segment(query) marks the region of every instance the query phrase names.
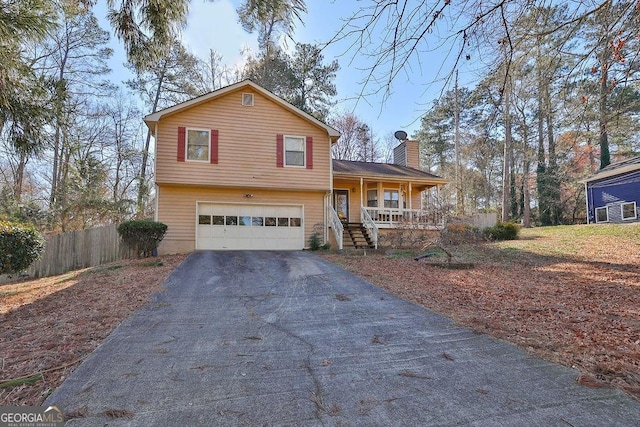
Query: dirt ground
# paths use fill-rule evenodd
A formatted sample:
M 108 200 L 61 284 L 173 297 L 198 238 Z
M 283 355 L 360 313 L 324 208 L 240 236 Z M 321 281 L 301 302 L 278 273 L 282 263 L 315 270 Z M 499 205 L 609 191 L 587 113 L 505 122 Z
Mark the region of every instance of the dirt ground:
M 186 257 L 181 255 L 139 260 L 127 260 L 47 278 L 0 284 L 0 405 L 39 405 L 111 332 L 124 319 L 140 307 L 150 302 L 152 294 L 161 291 L 164 279 Z
M 324 255 L 329 259 L 387 291 L 454 319 L 457 323 L 515 344 L 544 358 L 580 370 L 577 381 L 591 387 L 615 386 L 640 399 L 640 251 L 639 226 L 628 236 L 568 236 L 554 239 L 529 232 L 519 241 L 446 247 L 454 255 L 453 262 L 469 268 L 442 268 L 447 264 L 445 255 L 433 249 L 435 255 L 416 261 L 414 252 L 393 251 L 382 254 Z
M 549 360 L 574 367 L 582 373 L 575 380 L 592 387 L 615 386 L 640 399 L 640 231 L 639 227 L 622 229 L 617 235 L 580 235 L 582 228 L 571 228 L 571 234 L 545 234 L 539 230 L 524 232 L 519 241 L 475 244 L 447 247 L 463 269 L 442 268 L 447 259 L 441 251 L 428 249 L 432 256 L 417 261 L 413 259 L 417 252 L 392 250 L 379 253 L 322 253 L 325 257 L 390 292 L 452 318 L 458 323 L 518 345 Z M 109 334 L 125 317 L 151 301 L 151 295 L 161 290 L 164 279 L 183 260 L 185 256 L 167 256 L 144 260 L 123 261 L 54 277 L 0 285 L 0 405 L 39 405 Z

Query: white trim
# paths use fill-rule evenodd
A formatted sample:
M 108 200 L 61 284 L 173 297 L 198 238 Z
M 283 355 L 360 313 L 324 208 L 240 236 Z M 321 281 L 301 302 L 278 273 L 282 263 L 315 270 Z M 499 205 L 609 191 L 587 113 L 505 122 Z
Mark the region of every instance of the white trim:
M 299 227 L 292 227 L 295 228 L 300 228 L 301 232 L 301 248 L 306 248 L 305 241 L 306 230 L 305 229 L 305 204 L 275 203 L 261 203 L 239 202 L 225 202 L 202 200 L 196 200 L 194 214 L 195 231 L 194 236 L 194 248 L 198 251 L 198 232 L 200 204 L 209 204 L 220 205 L 235 206 L 252 207 L 256 206 L 271 207 L 284 207 L 299 208 L 301 212 L 300 225 Z M 286 228 L 292 228 L 291 225 Z
M 154 211 L 154 221 L 157 222 L 158 222 L 158 218 L 159 198 L 159 187 L 157 184 L 153 184 L 155 185 L 155 192 Z
M 640 169 L 640 163 L 636 163 L 623 166 L 609 170 L 597 172 L 593 175 L 582 180 L 578 182 L 585 183 L 598 180 L 626 173 Z M 615 165 L 613 162 L 611 165 Z
M 254 106 L 254 101 L 255 95 L 252 93 L 246 92 L 242 92 L 241 99 L 241 105 L 243 106 L 247 106 L 251 107 Z M 250 99 L 250 101 L 249 103 L 245 103 L 245 99 Z
M 195 128 L 185 128 L 185 162 L 206 163 L 210 163 L 211 159 L 211 129 Z M 189 154 L 189 131 L 207 132 L 208 135 L 207 140 L 208 151 L 207 152 L 207 160 L 191 159 L 188 158 Z
M 283 135 L 283 167 L 302 168 L 306 168 L 306 158 L 307 154 L 306 149 L 307 151 L 306 142 L 306 136 L 294 135 Z M 303 165 L 293 165 L 287 164 L 287 138 L 301 139 L 302 141 Z
M 637 219 L 637 206 L 635 201 L 631 201 L 633 202 L 624 202 L 620 203 L 621 216 L 621 220 L 624 221 L 632 221 Z M 634 208 L 634 215 L 633 217 L 625 218 L 624 215 L 624 208 L 623 210 L 624 205 L 630 205 L 628 204 L 633 204 Z
M 339 188 L 339 187 L 333 189 L 331 198 L 331 205 L 333 209 L 337 212 L 336 206 L 334 206 L 335 198 L 335 192 L 338 191 L 346 191 L 347 193 L 347 222 L 350 222 L 351 210 L 351 189 L 347 188 Z
M 340 136 L 340 132 L 332 127 L 320 121 L 314 117 L 268 91 L 250 80 L 244 80 L 242 81 L 222 88 L 165 109 L 148 115 L 143 119 L 149 128 L 165 116 L 171 115 L 232 92 L 246 87 L 250 87 L 255 91 L 273 101 L 298 116 L 325 130 L 330 138 L 331 142 L 335 143 Z
M 597 223 L 608 223 L 609 221 L 609 206 L 603 206 L 599 207 L 594 207 L 594 211 L 595 221 Z M 604 221 L 599 221 L 598 218 L 598 210 L 600 209 L 605 209 L 607 215 L 607 219 Z
M 399 188 L 399 187 L 395 189 L 387 187 L 383 187 L 382 196 L 382 208 L 385 209 L 401 209 L 403 208 L 401 204 L 401 192 Z M 385 191 L 393 191 L 397 193 L 398 194 L 398 198 L 397 203 L 398 201 L 398 206 L 394 208 L 392 207 L 388 207 L 384 206 L 385 200 Z
M 590 224 L 589 202 L 589 195 L 588 191 L 589 191 L 587 183 L 585 182 L 584 184 L 585 188 L 585 192 L 586 214 L 587 224 Z

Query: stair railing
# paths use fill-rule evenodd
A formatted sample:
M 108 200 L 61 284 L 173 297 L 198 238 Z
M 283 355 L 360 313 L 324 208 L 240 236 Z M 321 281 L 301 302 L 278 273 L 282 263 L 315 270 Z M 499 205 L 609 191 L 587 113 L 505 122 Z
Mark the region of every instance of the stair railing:
M 370 235 L 376 250 L 378 247 L 378 228 L 367 210 L 363 205 L 360 210 L 361 212 L 361 222 L 368 231 Z
M 343 250 L 343 236 L 344 228 L 342 222 L 334 208 L 332 206 L 328 206 L 328 210 L 329 224 L 334 234 L 339 250 Z

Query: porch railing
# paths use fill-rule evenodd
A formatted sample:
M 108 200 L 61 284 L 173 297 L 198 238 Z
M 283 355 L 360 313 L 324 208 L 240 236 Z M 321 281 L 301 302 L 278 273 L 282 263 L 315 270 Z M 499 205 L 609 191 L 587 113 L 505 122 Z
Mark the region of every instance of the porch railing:
M 422 210 L 395 208 L 363 207 L 360 212 L 367 212 L 374 223 L 380 228 L 392 228 L 408 224 L 426 227 L 442 227 L 444 223 L 443 219 L 440 215 Z
M 334 234 L 339 250 L 343 250 L 343 234 L 344 228 L 342 223 L 336 211 L 332 206 L 328 206 L 328 214 L 329 224 Z
M 371 237 L 371 238 L 376 250 L 378 247 L 378 228 L 376 224 L 367 210 L 363 208 L 361 211 L 361 222 L 365 228 L 367 228 Z

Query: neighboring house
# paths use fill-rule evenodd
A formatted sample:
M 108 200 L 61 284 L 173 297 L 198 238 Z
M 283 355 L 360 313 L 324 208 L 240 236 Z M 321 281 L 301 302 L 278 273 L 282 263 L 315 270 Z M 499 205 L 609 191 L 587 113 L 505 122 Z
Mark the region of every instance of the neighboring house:
M 183 253 L 198 249 L 302 249 L 308 246 L 309 239 L 314 232 L 322 242 L 330 242 L 341 249 L 345 235 L 353 245 L 360 245 L 352 235 L 360 230 L 368 246 L 377 246 L 377 228 L 392 227 L 412 221 L 427 226 L 421 209 L 421 192 L 428 188 L 446 183 L 445 179 L 419 171 L 417 142 L 405 141 L 396 150 L 396 159 L 407 166 L 341 161 L 331 161 L 331 147 L 339 137 L 339 132 L 250 81 L 245 80 L 149 115 L 144 118 L 155 139 L 156 220 L 169 225 L 159 253 Z
M 640 156 L 621 161 L 609 165 L 582 181 L 585 185 L 587 204 L 587 223 L 617 223 L 636 222 L 640 221 L 638 213 L 638 205 L 640 201 Z

